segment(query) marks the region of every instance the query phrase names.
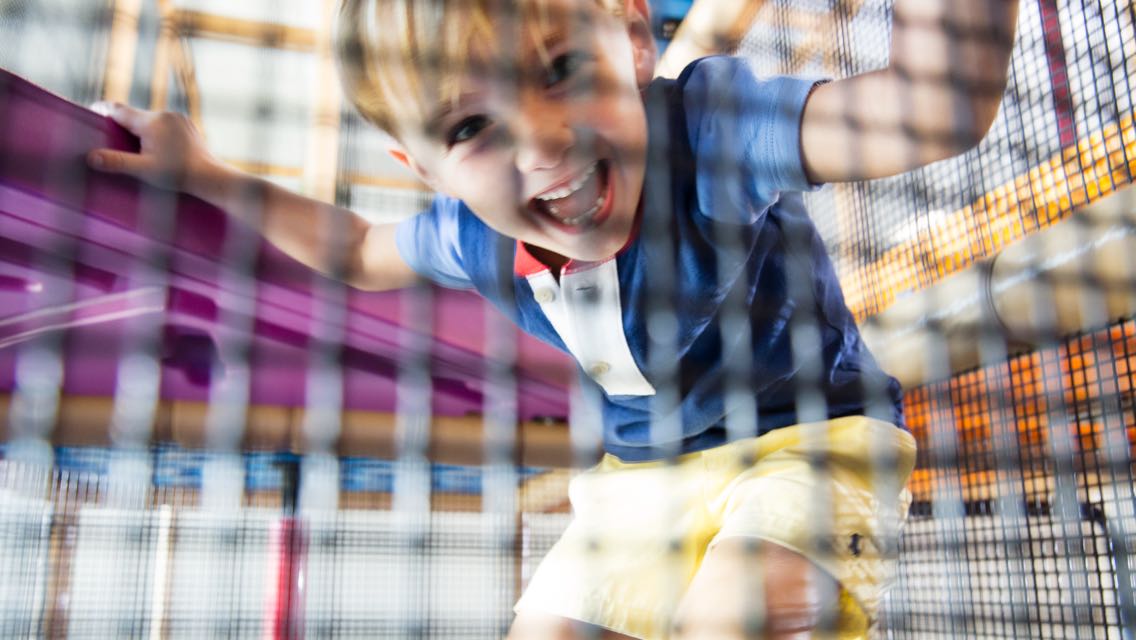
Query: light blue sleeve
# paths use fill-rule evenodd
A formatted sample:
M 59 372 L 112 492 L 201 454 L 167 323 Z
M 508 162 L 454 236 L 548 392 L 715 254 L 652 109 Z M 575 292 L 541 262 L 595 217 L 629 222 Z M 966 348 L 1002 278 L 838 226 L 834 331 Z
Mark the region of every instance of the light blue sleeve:
M 467 211 L 463 213 L 463 206 L 460 201 L 440 195 L 435 197 L 429 209 L 399 223 L 396 232 L 396 244 L 401 257 L 418 274 L 444 287 L 459 289 L 473 289 L 474 285 L 463 265 L 459 233 L 462 215 L 473 215 Z
M 809 182 L 804 170 L 800 144 L 801 119 L 808 96 L 821 80 L 791 77 L 758 78 L 744 59 L 733 57 L 711 57 L 697 61 L 687 68 L 679 81 L 684 82 L 683 97 L 689 141 L 696 159 L 698 202 L 703 214 L 724 221 L 753 223 L 787 191 L 806 191 L 819 187 Z

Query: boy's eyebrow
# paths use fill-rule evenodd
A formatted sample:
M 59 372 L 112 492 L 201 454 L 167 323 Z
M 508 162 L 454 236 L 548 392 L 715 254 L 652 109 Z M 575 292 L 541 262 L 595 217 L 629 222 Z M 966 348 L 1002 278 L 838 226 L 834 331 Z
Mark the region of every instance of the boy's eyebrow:
M 535 62 L 543 66 L 549 64 L 550 60 L 550 50 L 568 40 L 572 34 L 572 30 L 565 25 L 558 23 L 550 27 L 546 32 L 536 34 L 532 42 L 535 47 Z
M 444 99 L 439 101 L 436 106 L 427 110 L 428 116 L 423 121 L 422 130 L 428 137 L 440 137 L 443 133 L 443 123 L 452 113 L 460 108 L 461 104 L 474 97 L 474 92 L 464 92 L 451 99 Z M 538 43 L 537 61 L 541 70 L 548 62 L 548 50 L 560 43 L 565 41 L 572 35 L 572 29 L 562 24 L 557 24 L 544 33 L 539 34 Z
M 563 24 L 558 24 L 542 35 L 541 40 L 542 45 L 546 48 L 550 48 L 557 43 L 565 41 L 569 37 L 571 30 Z
M 443 100 L 435 107 L 429 111 L 428 117 L 424 120 L 423 127 L 424 133 L 431 138 L 440 136 L 443 122 L 454 110 L 454 105 L 456 101 L 450 100 Z
M 458 95 L 452 99 L 443 99 L 438 102 L 436 106 L 427 111 L 428 116 L 423 122 L 423 130 L 429 137 L 437 137 L 442 134 L 443 122 L 455 111 L 459 109 L 462 104 L 470 99 L 474 94 L 467 92 Z

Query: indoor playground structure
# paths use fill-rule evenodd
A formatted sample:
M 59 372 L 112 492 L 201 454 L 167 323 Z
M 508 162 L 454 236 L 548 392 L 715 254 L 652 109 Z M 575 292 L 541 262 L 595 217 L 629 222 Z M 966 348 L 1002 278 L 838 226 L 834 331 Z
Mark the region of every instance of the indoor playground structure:
M 392 293 L 363 293 L 314 274 L 205 202 L 87 169 L 84 154 L 96 148 L 137 149 L 137 139 L 86 106 L 102 99 L 189 115 L 220 160 L 383 222 L 401 219 L 426 207 L 432 194 L 385 154 L 383 137 L 351 110 L 340 93 L 331 51 L 332 0 L 0 0 L 0 638 L 495 638 L 504 636 L 528 577 L 570 520 L 566 485 L 599 450 L 599 436 L 571 360 L 518 331 L 504 316 L 472 293 L 427 287 Z M 1136 4 L 1119 0 L 1023 0 L 1007 91 L 993 129 L 975 151 L 892 179 L 822 188 L 805 196 L 866 341 L 884 368 L 903 383 L 905 421 L 919 443 L 910 516 L 900 539 L 899 570 L 874 634 L 894 639 L 1024 638 L 1136 640 L 1136 194 Z M 729 0 L 730 31 L 701 36 L 748 59 L 759 73 L 841 77 L 887 64 L 889 0 Z

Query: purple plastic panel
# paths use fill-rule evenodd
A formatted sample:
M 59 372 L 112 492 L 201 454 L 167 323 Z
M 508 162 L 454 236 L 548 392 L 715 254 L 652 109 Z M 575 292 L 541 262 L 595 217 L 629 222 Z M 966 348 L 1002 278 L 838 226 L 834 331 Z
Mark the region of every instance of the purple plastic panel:
M 336 287 L 268 245 L 219 210 L 190 196 L 162 194 L 127 178 L 98 174 L 85 168 L 85 154 L 97 147 L 137 150 L 137 140 L 111 120 L 47 92 L 0 69 L 0 389 L 13 388 L 13 345 L 45 331 L 67 331 L 65 391 L 87 395 L 112 395 L 125 320 L 142 314 L 165 313 L 163 340 L 163 396 L 173 399 L 206 399 L 209 371 L 217 342 L 233 329 L 217 321 L 239 310 L 218 308 L 226 298 L 222 244 L 234 235 L 260 252 L 255 268 L 255 318 L 246 318 L 254 333 L 250 356 L 253 403 L 303 406 L 309 347 L 313 338 L 313 316 L 323 304 L 337 304 L 319 296 Z M 342 348 L 347 408 L 394 411 L 394 372 L 403 359 L 407 328 L 397 324 L 403 297 L 399 292 L 375 294 L 352 291 L 347 296 Z M 475 294 L 438 289 L 435 293 L 435 325 L 432 348 L 435 412 L 445 415 L 480 413 L 486 360 L 484 332 L 487 305 Z M 518 333 L 518 396 L 520 418 L 567 415 L 567 385 L 573 367 L 561 353 Z M 129 276 L 140 256 L 159 257 L 167 272 L 165 287 L 132 289 Z M 157 238 L 144 230 L 147 206 L 168 208 L 174 217 L 167 238 Z M 66 285 L 74 291 L 68 304 L 44 305 L 45 293 Z

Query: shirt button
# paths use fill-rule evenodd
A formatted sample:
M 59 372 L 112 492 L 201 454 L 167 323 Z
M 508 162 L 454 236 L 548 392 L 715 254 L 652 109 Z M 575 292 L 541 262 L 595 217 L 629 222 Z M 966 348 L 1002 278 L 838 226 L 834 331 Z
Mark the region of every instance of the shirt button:
M 606 362 L 600 361 L 591 365 L 588 370 L 590 376 L 594 378 L 600 377 L 610 372 L 611 368 L 610 364 Z
M 556 293 L 550 288 L 543 288 L 536 291 L 534 295 L 537 302 L 541 304 L 546 304 L 554 301 L 556 297 Z

